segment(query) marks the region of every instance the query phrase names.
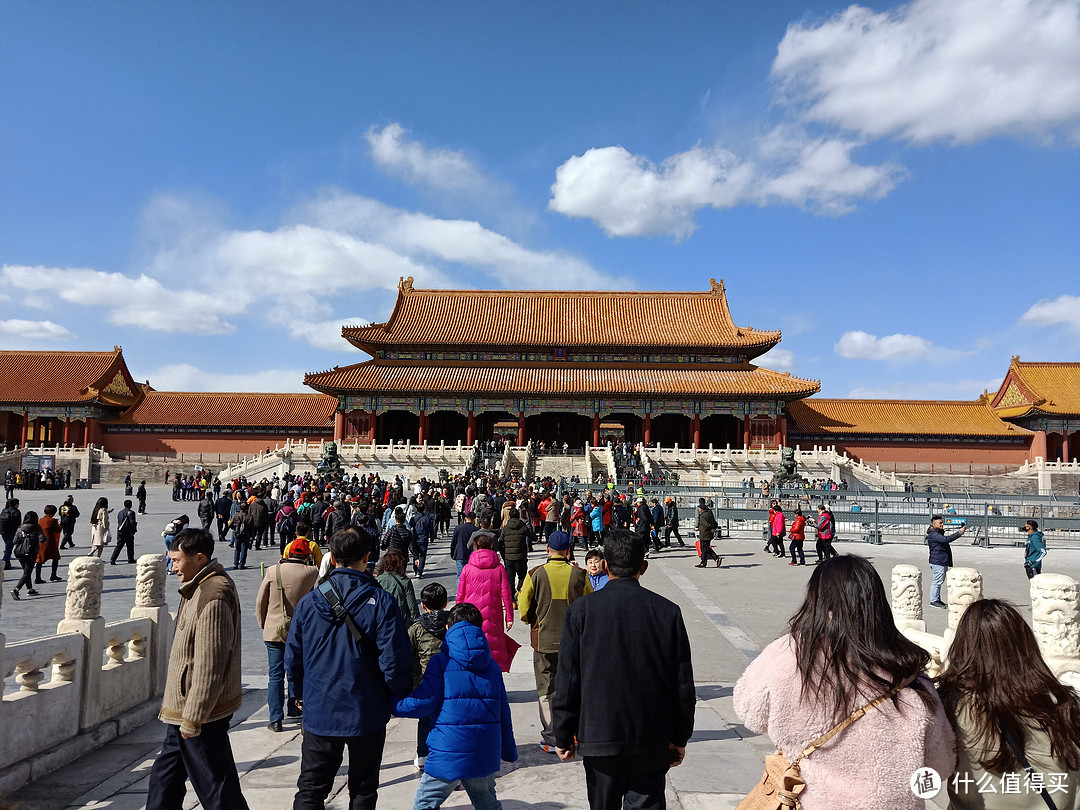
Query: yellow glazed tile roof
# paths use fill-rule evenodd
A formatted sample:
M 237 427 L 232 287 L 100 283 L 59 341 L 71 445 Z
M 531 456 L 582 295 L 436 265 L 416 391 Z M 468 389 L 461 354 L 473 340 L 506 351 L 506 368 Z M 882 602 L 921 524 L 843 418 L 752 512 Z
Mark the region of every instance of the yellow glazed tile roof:
M 624 350 L 633 347 L 732 349 L 766 349 L 780 341 L 781 332 L 737 327 L 732 320 L 722 282 L 712 280 L 710 291 L 696 292 L 537 291 L 413 289 L 411 278 L 402 280 L 395 308 L 388 322 L 364 327 L 344 327 L 341 335 L 363 350 L 396 346 L 484 346 L 607 347 Z
M 956 401 L 872 400 L 811 398 L 790 403 L 787 408 L 790 421 L 789 432 L 798 433 L 957 436 L 985 436 L 1030 435 L 1029 431 L 1002 421 L 983 399 L 972 402 Z

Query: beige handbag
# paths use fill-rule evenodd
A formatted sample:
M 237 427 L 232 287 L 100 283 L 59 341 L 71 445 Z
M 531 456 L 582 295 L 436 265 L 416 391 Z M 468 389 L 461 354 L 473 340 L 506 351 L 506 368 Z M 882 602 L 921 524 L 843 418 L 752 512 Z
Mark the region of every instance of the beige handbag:
M 847 718 L 823 735 L 812 741 L 794 760 L 790 761 L 780 752 L 766 756 L 764 774 L 758 785 L 737 805 L 737 810 L 781 810 L 800 807 L 799 795 L 804 791 L 806 786 L 800 771 L 800 763 L 815 751 L 882 702 L 889 699 L 914 680 L 914 676 L 877 699 L 857 709 Z

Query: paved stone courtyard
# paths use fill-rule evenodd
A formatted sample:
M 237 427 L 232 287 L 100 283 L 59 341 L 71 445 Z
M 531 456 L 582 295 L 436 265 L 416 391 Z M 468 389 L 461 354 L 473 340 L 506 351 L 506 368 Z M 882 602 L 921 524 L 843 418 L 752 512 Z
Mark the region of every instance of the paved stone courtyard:
M 669 806 L 688 810 L 733 808 L 760 776 L 763 755 L 771 750 L 769 740 L 746 732 L 731 708 L 732 686 L 755 653 L 785 631 L 788 620 L 801 601 L 805 582 L 813 568 L 792 568 L 764 553 L 759 540 L 724 540 L 715 546 L 724 557 L 724 568 L 695 569 L 692 547 L 655 554 L 642 584 L 681 604 L 692 644 L 698 699 L 696 730 L 683 765 L 670 773 Z M 245 611 L 243 662 L 246 696 L 243 708 L 234 718 L 232 740 L 247 800 L 252 808 L 290 808 L 299 766 L 300 734 L 295 724 L 278 734 L 266 730 L 265 651 L 254 617 L 254 602 L 260 579 L 259 562 L 274 562 L 274 551 L 253 553 L 252 569 L 234 573 Z M 6 800 L 15 806 L 36 810 L 91 807 L 125 810 L 143 807 L 148 772 L 162 737 L 162 726 L 155 720 L 30 784 Z M 538 747 L 539 731 L 526 629 L 517 622 L 512 633 L 524 646 L 506 679 L 520 759 L 505 767 L 497 783 L 506 810 L 575 810 L 587 807 L 583 769 L 579 762 L 564 764 Z M 1022 568 L 1022 548 L 977 548 L 960 541 L 953 545 L 957 565 L 979 568 L 984 577 L 984 594 L 1011 599 L 1025 611 L 1030 610 L 1028 583 Z M 63 583 L 40 585 L 41 596 L 12 601 L 10 575 L 6 581 L 0 628 L 10 642 L 54 633 L 64 610 Z M 416 720 L 392 720 L 384 757 L 380 806 L 396 809 L 410 807 L 418 776 L 412 765 Z M 173 503 L 167 487 L 151 487 L 147 515 L 141 518 L 135 555 L 163 550 L 159 533 L 168 519 L 185 513 L 195 518 L 196 503 Z M 892 565 L 904 562 L 927 568 L 924 545 L 841 543 L 838 549 L 870 558 L 888 585 Z M 125 617 L 133 604 L 134 565 L 107 566 L 101 612 L 109 620 Z M 80 555 L 89 548 L 89 510 L 101 494 L 119 509 L 123 490 L 108 487 L 74 493 L 82 514 L 76 535 Z M 455 580 L 445 537 L 429 553 L 429 573 L 453 593 Z M 1051 549 L 1044 570 L 1080 578 L 1080 548 Z M 19 492 L 23 510 L 61 502 L 66 492 Z M 946 624 L 946 612 L 927 609 L 928 631 L 941 634 Z M 337 781 L 331 808 L 348 806 L 343 773 Z M 468 806 L 467 798 L 458 792 L 445 804 L 449 807 Z M 179 600 L 174 581 L 170 581 L 168 599 L 174 611 Z M 198 807 L 195 797 L 189 794 L 185 807 Z M 218 555 L 231 564 L 231 548 Z M 642 699 L 648 699 L 648 684 L 642 684 Z

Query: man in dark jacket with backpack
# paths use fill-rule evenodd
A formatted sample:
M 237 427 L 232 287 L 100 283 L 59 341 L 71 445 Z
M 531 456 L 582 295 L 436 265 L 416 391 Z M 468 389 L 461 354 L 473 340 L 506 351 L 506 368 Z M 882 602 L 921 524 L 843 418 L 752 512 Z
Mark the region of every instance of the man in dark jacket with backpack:
M 285 667 L 303 713 L 302 764 L 293 810 L 322 810 L 340 766 L 346 745 L 349 750 L 349 791 L 351 808 L 375 809 L 386 729 L 395 698 L 409 694 L 412 684 L 412 651 L 405 623 L 394 598 L 366 572 L 373 539 L 367 532 L 349 529 L 331 537 L 330 550 L 337 565 L 324 583 L 300 600 L 291 620 L 285 652 Z

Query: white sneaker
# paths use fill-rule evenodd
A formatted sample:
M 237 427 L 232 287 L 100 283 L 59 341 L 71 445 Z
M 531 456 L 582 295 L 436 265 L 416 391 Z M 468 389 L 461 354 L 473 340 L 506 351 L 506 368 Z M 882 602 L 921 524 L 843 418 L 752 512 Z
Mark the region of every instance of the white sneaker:
M 413 763 L 415 768 L 419 771 L 423 773 L 425 767 L 426 757 L 424 757 L 417 755 L 414 759 Z

